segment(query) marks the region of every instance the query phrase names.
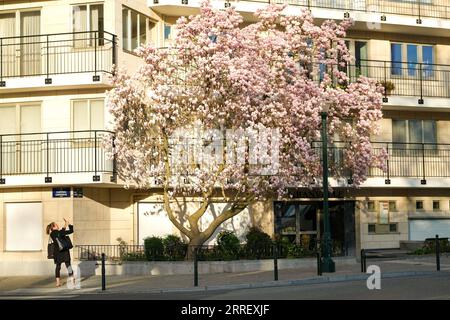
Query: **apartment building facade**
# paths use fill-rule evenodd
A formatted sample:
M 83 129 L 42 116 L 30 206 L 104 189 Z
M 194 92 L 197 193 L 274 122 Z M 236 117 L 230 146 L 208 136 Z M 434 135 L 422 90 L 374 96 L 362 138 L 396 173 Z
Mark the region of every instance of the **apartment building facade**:
M 160 189 L 142 190 L 124 189 L 116 174 L 116 168 L 101 140 L 113 138 L 114 133 L 108 131 L 109 116 L 105 109 L 106 91 L 111 88 L 110 77 L 114 66 L 126 67 L 131 73 L 140 62 L 133 51 L 141 43 L 151 42 L 160 47 L 168 46 L 176 33 L 175 23 L 178 17 L 197 13 L 201 2 L 190 0 L 49 0 L 45 1 L 3 1 L 0 8 L 0 274 L 10 268 L 31 268 L 46 259 L 46 243 L 45 226 L 66 216 L 73 221 L 76 229 L 73 238 L 75 246 L 92 245 L 117 245 L 117 237 L 130 244 L 141 244 L 146 236 L 176 233 L 164 212 Z M 388 150 L 387 173 L 373 168 L 366 183 L 355 189 L 349 181 L 343 183 L 332 180 L 331 211 L 332 234 L 342 254 L 356 255 L 360 248 L 397 248 L 401 241 L 420 240 L 436 235 L 450 236 L 450 5 L 444 0 L 297 0 L 293 1 L 275 0 L 287 4 L 286 14 L 298 14 L 301 8 L 309 8 L 319 24 L 324 19 L 354 18 L 355 24 L 347 34 L 347 44 L 356 60 L 346 70 L 353 80 L 360 74 L 374 78 L 386 86 L 380 135 L 372 137 L 376 153 L 383 148 Z M 241 235 L 249 224 L 258 225 L 268 233 L 304 243 L 321 236 L 321 195 L 307 190 L 295 190 L 291 200 L 257 203 L 237 216 L 223 227 L 237 229 Z M 211 1 L 218 9 L 234 5 L 248 24 L 255 20 L 253 13 L 268 4 L 268 0 L 238 1 Z M 208 214 L 219 213 L 224 204 L 218 203 L 210 207 Z

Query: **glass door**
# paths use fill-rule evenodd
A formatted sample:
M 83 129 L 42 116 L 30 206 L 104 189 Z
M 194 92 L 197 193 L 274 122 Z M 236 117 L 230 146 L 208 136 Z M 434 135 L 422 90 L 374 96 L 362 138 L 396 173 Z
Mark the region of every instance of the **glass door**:
M 2 40 L 2 77 L 9 77 L 17 75 L 18 72 L 16 64 L 15 49 L 15 38 L 8 38 L 16 36 L 15 19 L 15 13 L 8 13 L 4 14 L 0 14 L 0 38 L 6 38 Z
M 20 12 L 20 72 L 21 76 L 41 75 L 41 58 L 40 15 L 40 11 L 28 11 L 24 12 Z M 37 35 L 34 37 L 30 36 Z
M 315 245 L 315 239 L 317 238 L 318 212 L 316 203 L 312 202 L 306 202 L 302 203 L 298 202 L 275 202 L 276 227 L 276 233 L 280 236 L 286 238 L 291 242 L 304 246 L 306 248 L 313 249 Z
M 16 109 L 16 105 L 8 105 L 6 106 L 0 106 L 0 133 L 1 137 L 2 159 L 2 174 L 14 174 L 18 173 L 16 159 L 16 142 L 17 136 L 13 135 L 17 132 Z
M 42 166 L 44 148 L 46 148 L 46 144 L 43 140 L 43 135 L 39 134 L 41 131 L 41 109 L 40 105 L 20 105 L 20 131 L 21 135 L 17 150 L 20 155 L 20 173 L 43 173 Z

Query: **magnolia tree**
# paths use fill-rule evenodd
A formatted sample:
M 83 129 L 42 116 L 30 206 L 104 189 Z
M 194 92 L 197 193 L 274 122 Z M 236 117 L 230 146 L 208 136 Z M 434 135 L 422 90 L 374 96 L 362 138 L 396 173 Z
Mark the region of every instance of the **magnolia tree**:
M 320 157 L 321 112 L 328 107 L 328 136 L 345 142 L 341 160 L 330 165 L 331 175 L 340 176 L 349 171 L 356 186 L 363 182 L 370 166 L 383 166 L 382 154 L 374 155 L 369 138 L 378 131 L 377 121 L 382 118 L 381 103 L 383 88 L 368 78 L 349 79 L 345 71 L 352 58 L 345 44 L 344 38 L 351 21 L 346 19 L 340 23 L 325 21 L 319 26 L 315 25 L 308 10 L 301 11 L 295 16 L 281 15 L 284 7 L 272 5 L 256 12 L 257 22 L 243 27 L 243 19 L 234 9 L 216 10 L 207 2 L 201 6 L 200 15 L 178 18 L 173 48 L 157 48 L 149 44 L 136 50 L 144 62 L 132 76 L 120 70 L 114 76 L 114 89 L 109 92 L 108 105 L 114 119 L 112 129 L 116 132 L 114 150 L 119 176 L 130 186 L 142 189 L 159 188 L 163 194 L 165 210 L 170 220 L 190 241 L 190 245 L 199 245 L 205 242 L 223 222 L 235 216 L 255 201 L 277 197 L 286 197 L 288 188 L 320 187 L 322 171 Z M 200 222 L 211 203 L 218 200 L 228 204 L 208 225 L 202 226 Z M 198 206 L 180 213 L 174 203 L 197 200 Z

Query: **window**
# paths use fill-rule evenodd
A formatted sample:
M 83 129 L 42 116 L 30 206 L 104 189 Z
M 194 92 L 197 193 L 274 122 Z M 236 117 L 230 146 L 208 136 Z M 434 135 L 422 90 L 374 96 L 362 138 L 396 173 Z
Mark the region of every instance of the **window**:
M 393 75 L 401 75 L 402 73 L 402 54 L 401 45 L 399 44 L 391 44 L 391 64 L 392 62 L 391 73 Z
M 16 104 L 0 106 L 0 134 L 20 134 L 41 132 L 41 107 L 39 103 L 26 103 L 22 104 Z M 4 139 L 8 137 L 4 137 Z
M 424 64 L 422 68 L 424 76 L 427 77 L 431 77 L 433 74 L 433 67 L 432 65 L 434 60 L 433 51 L 433 47 L 431 46 L 423 46 L 422 49 L 422 60 L 423 64 Z
M 317 218 L 317 205 L 312 203 L 312 204 L 291 202 L 275 202 L 274 206 L 275 212 L 275 229 L 277 234 L 285 238 L 289 239 L 289 241 L 299 243 L 308 243 L 307 246 L 312 245 L 314 241 L 310 241 L 317 236 L 318 221 Z
M 407 57 L 408 71 L 408 75 L 410 76 L 414 76 L 416 75 L 418 59 L 417 52 L 417 45 L 413 45 L 409 44 L 407 46 Z
M 164 40 L 169 40 L 171 37 L 172 30 L 172 26 L 168 24 L 165 24 L 164 27 Z
M 391 75 L 406 75 L 412 77 L 418 77 L 420 69 L 421 67 L 423 77 L 431 77 L 433 73 L 434 54 L 432 45 L 409 44 L 401 43 L 391 43 Z
M 396 205 L 396 201 L 389 201 L 389 211 L 393 212 L 397 211 Z
M 378 223 L 381 224 L 388 224 L 389 222 L 389 203 L 385 201 L 381 202 L 380 203 L 380 208 L 378 216 Z
M 435 200 L 434 202 L 433 200 L 433 210 L 435 211 L 439 211 L 440 209 L 440 202 L 439 200 Z
M 416 201 L 416 210 L 423 210 L 424 206 L 423 208 L 423 201 L 419 200 L 421 201 Z
M 371 233 L 375 233 L 376 231 L 376 225 L 374 224 L 368 224 L 368 232 Z
M 40 15 L 40 11 L 32 11 L 24 10 L 5 13 L 0 12 L 0 38 L 2 38 L 2 60 L 1 67 L 3 76 L 38 75 L 42 73 L 41 67 L 42 51 L 41 47 L 40 28 L 41 22 Z M 3 37 L 23 37 L 26 36 L 27 41 L 22 41 L 19 48 L 17 45 L 17 39 L 12 38 L 6 39 Z M 39 35 L 34 37 L 31 35 Z
M 72 101 L 72 127 L 73 131 L 81 131 L 100 130 L 104 129 L 104 99 L 84 99 L 82 100 L 76 100 Z M 84 134 L 80 134 L 83 136 L 93 136 L 89 133 Z M 78 138 L 81 135 L 77 135 Z
M 5 203 L 6 229 L 6 251 L 37 251 L 42 250 L 43 238 L 43 228 L 42 203 L 38 202 L 29 202 L 25 203 Z
M 151 22 L 149 18 L 144 15 L 133 10 L 128 8 L 124 7 L 122 11 L 122 27 L 123 49 L 130 51 L 133 51 L 141 45 L 147 43 L 149 39 L 148 38 L 147 33 L 148 25 L 152 30 L 155 26 L 155 23 Z
M 30 172 L 42 172 L 42 157 L 38 154 L 43 152 L 43 148 L 38 147 L 38 144 L 30 142 L 22 142 L 20 141 L 40 140 L 44 139 L 43 135 L 38 133 L 41 132 L 41 108 L 40 104 L 34 103 L 28 103 L 24 104 L 16 104 L 0 106 L 0 134 L 10 134 L 7 136 L 3 136 L 3 153 L 1 158 L 2 162 L 2 167 L 3 173 L 17 174 Z M 34 160 L 29 162 L 31 154 Z
M 398 228 L 397 227 L 397 223 L 390 223 L 389 226 L 389 232 L 391 232 L 396 233 Z
M 372 211 L 371 212 L 375 211 L 375 202 L 373 201 L 368 201 L 367 203 L 367 207 L 368 211 Z
M 424 143 L 431 144 L 424 147 L 430 149 L 435 149 L 437 141 L 437 126 L 435 120 L 400 120 L 392 119 L 392 126 L 393 142 L 397 144 L 396 148 L 404 149 L 406 147 L 406 143 L 415 143 L 420 144 Z M 418 149 L 418 146 L 413 146 L 411 146 Z
M 79 47 L 94 46 L 95 38 L 98 46 L 104 45 L 104 19 L 103 4 L 88 4 L 86 5 L 73 5 L 73 31 L 75 32 L 74 37 L 74 46 Z

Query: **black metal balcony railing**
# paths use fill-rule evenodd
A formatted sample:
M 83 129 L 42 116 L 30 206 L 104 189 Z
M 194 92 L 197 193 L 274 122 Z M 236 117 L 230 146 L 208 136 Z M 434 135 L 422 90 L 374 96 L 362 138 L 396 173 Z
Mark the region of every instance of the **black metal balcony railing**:
M 360 60 L 348 66 L 345 70 L 351 81 L 355 81 L 361 75 L 376 79 L 385 86 L 385 96 L 384 103 L 389 95 L 404 96 L 415 96 L 419 97 L 418 104 L 423 104 L 423 98 L 427 97 L 450 98 L 450 65 L 404 62 L 369 60 Z
M 92 131 L 80 131 L 41 133 L 18 134 L 12 134 L 0 135 L 0 184 L 6 184 L 5 176 L 45 174 L 45 182 L 52 182 L 51 176 L 54 174 L 75 173 L 93 173 L 93 181 L 99 181 L 98 173 L 111 173 L 115 178 L 115 161 L 108 158 L 108 154 L 112 151 L 105 148 L 104 140 L 109 139 L 113 140 L 114 136 L 112 132 L 97 130 Z
M 348 16 L 348 13 L 353 11 L 364 12 L 372 14 L 379 15 L 379 21 L 387 21 L 386 14 L 403 15 L 416 17 L 416 24 L 422 24 L 422 17 L 444 19 L 450 19 L 450 5 L 447 0 L 246 0 L 252 2 L 284 4 L 309 8 L 333 9 L 346 11 L 344 17 Z M 229 0 L 224 3 L 225 8 L 230 6 L 238 0 Z M 188 5 L 190 0 L 179 0 L 181 5 Z M 153 0 L 153 4 L 159 4 L 161 0 Z
M 399 177 L 420 179 L 422 184 L 426 184 L 426 178 L 443 178 L 450 177 L 450 144 L 424 143 L 407 143 L 385 142 L 372 142 L 372 153 L 379 156 L 383 151 L 387 153 L 386 164 L 386 172 L 380 169 L 372 166 L 367 174 L 368 177 L 380 177 L 385 178 L 386 184 L 391 184 L 390 178 L 395 178 Z M 329 160 L 330 166 L 336 165 L 337 167 L 343 163 L 344 159 L 344 151 L 348 148 L 348 144 L 344 142 L 334 142 L 329 148 Z M 322 149 L 321 142 L 315 142 L 313 146 L 318 155 L 321 156 Z
M 116 62 L 116 36 L 105 31 L 90 31 L 88 32 L 79 32 L 37 35 L 14 37 L 6 37 L 0 38 L 0 87 L 7 87 L 7 79 L 17 77 L 40 76 L 46 76 L 45 84 L 52 84 L 51 76 L 61 74 L 84 73 L 94 73 L 93 77 L 93 81 L 101 80 L 97 73 L 106 72 L 111 72 L 113 66 Z
M 109 155 L 111 151 L 104 140 L 114 142 L 114 133 L 101 130 L 93 130 L 91 131 L 70 131 L 45 133 L 13 134 L 0 135 L 0 183 L 5 184 L 5 176 L 46 174 L 45 182 L 51 182 L 51 175 L 69 173 L 94 173 L 94 181 L 99 181 L 98 173 L 110 173 L 115 179 L 116 173 L 116 166 L 115 159 L 110 159 Z M 376 156 L 387 151 L 386 171 L 373 167 L 369 169 L 368 177 L 382 177 L 388 180 L 392 177 L 419 178 L 425 181 L 429 178 L 450 177 L 450 144 L 420 143 L 372 142 L 373 152 Z M 333 142 L 329 147 L 329 161 L 330 167 L 340 167 L 343 163 L 345 150 L 350 146 L 345 142 Z M 313 147 L 321 158 L 321 142 L 314 142 Z
M 126 260 L 127 258 L 130 259 L 133 257 L 137 260 L 143 260 L 145 257 L 145 252 L 144 245 L 77 245 L 74 250 L 75 252 L 75 259 L 87 261 L 92 261 L 101 260 L 102 253 L 104 253 L 107 260 L 112 261 L 118 261 L 122 259 Z
M 384 20 L 383 17 L 386 14 L 405 15 L 417 17 L 417 22 L 418 24 L 422 23 L 421 19 L 422 17 L 446 19 L 450 19 L 450 6 L 448 0 L 269 0 L 263 2 L 268 2 L 280 4 L 285 4 L 296 5 L 311 8 L 338 9 L 348 11 L 357 11 L 378 14 L 380 14 L 380 20 Z
M 314 8 L 346 11 L 344 17 L 348 16 L 349 12 L 356 11 L 361 12 L 365 12 L 370 14 L 379 15 L 379 21 L 387 21 L 386 14 L 403 15 L 416 17 L 416 24 L 422 24 L 422 17 L 444 19 L 450 19 L 450 5 L 447 0 L 246 0 L 252 2 L 272 3 L 279 4 L 285 4 L 304 7 L 309 9 Z M 224 3 L 225 8 L 230 6 L 237 0 L 229 0 Z M 187 5 L 190 0 L 179 0 L 180 4 Z M 153 0 L 153 4 L 159 4 L 160 0 Z

